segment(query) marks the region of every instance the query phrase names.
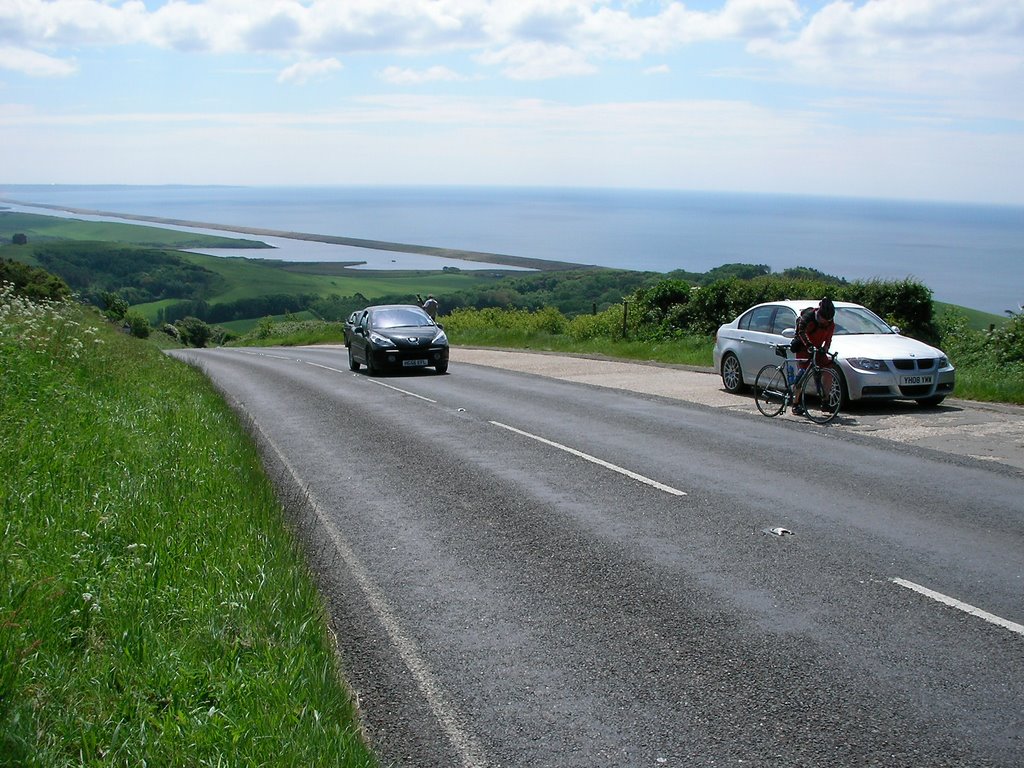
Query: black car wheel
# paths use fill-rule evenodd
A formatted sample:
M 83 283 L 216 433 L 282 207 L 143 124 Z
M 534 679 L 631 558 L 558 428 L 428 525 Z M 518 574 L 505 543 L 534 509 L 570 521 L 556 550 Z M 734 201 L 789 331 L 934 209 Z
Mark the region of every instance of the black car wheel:
M 448 368 L 448 362 L 447 360 L 442 363 L 435 364 L 435 370 L 437 374 L 443 374 L 447 372 Z
M 746 386 L 743 381 L 742 370 L 740 362 L 736 356 L 731 353 L 727 353 L 723 359 L 721 367 L 721 374 L 724 387 L 728 393 L 736 394 L 745 390 Z
M 360 363 L 354 359 L 352 348 L 349 346 L 348 353 L 348 358 L 349 366 L 351 371 L 358 371 L 360 368 Z

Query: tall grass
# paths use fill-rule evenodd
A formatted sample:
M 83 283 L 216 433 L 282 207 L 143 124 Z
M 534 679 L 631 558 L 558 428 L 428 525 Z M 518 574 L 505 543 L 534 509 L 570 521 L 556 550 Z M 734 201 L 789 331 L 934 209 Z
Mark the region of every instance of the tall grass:
M 154 346 L 119 334 L 82 308 L 66 304 L 35 304 L 20 300 L 0 286 L 0 509 L 0 765 L 53 766 L 78 765 L 320 765 L 369 766 L 375 764 L 358 731 L 350 696 L 341 683 L 321 604 L 252 446 L 234 417 L 201 374 L 162 355 Z

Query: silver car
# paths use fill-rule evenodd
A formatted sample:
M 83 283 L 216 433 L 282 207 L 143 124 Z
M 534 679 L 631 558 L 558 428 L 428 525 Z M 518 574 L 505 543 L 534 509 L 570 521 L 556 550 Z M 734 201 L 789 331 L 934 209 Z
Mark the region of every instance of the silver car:
M 873 312 L 861 305 L 845 302 L 836 302 L 835 330 L 830 349 L 838 354 L 837 363 L 840 370 L 844 401 L 910 399 L 929 406 L 935 406 L 954 391 L 955 370 L 945 353 L 936 348 L 902 335 Z M 773 345 L 788 342 L 794 335 L 797 315 L 802 309 L 817 305 L 817 300 L 787 300 L 756 305 L 731 322 L 719 327 L 714 346 L 714 362 L 727 392 L 738 392 L 753 384 L 759 370 L 766 364 L 779 364 Z

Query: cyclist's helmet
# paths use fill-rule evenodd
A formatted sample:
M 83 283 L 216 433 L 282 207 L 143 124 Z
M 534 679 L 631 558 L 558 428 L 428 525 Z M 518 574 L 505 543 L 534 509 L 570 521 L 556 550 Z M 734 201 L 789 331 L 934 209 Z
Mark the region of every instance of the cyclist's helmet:
M 827 297 L 824 297 L 819 304 L 818 313 L 823 319 L 831 321 L 835 316 L 835 308 L 832 300 Z

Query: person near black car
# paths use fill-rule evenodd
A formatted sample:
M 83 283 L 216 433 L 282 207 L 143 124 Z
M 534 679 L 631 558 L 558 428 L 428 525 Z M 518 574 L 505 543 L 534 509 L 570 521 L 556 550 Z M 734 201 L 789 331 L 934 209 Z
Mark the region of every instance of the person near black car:
M 831 299 L 824 297 L 817 307 L 809 307 L 801 311 L 796 323 L 796 334 L 791 346 L 796 355 L 801 376 L 808 367 L 812 352 L 818 355 L 816 362 L 823 367 L 830 367 L 832 362 L 827 353 L 831 343 L 835 327 L 834 321 L 835 308 Z M 793 414 L 803 415 L 804 410 L 800 400 L 802 392 L 802 387 L 794 393 Z
M 436 321 L 436 318 L 438 310 L 438 303 L 433 294 L 428 294 L 427 300 L 423 300 L 421 296 L 417 293 L 417 299 L 420 303 L 422 307 L 432 319 Z

